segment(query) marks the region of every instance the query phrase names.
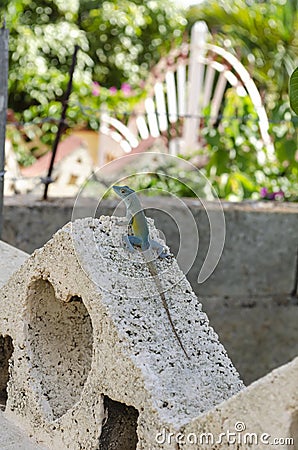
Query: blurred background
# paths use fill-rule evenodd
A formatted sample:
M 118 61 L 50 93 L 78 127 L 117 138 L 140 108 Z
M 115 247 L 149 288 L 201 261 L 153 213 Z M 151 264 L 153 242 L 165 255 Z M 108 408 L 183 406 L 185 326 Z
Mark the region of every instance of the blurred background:
M 161 0 L 104 0 L 1 0 L 0 17 L 9 30 L 9 59 L 5 191 L 3 222 L 3 240 L 29 253 L 46 243 L 56 231 L 73 218 L 74 200 L 83 185 L 84 191 L 80 198 L 81 217 L 93 215 L 101 192 L 98 170 L 103 162 L 114 161 L 126 152 L 126 147 L 108 154 L 120 135 L 112 130 L 105 148 L 107 161 L 100 160 L 99 146 L 103 144 L 103 111 L 118 126 L 126 126 L 142 117 L 145 99 L 152 93 L 152 79 L 157 80 L 165 66 L 170 72 L 177 59 L 183 62 L 191 39 L 191 31 L 196 21 L 205 21 L 208 27 L 207 41 L 235 57 L 245 67 L 249 80 L 254 79 L 268 123 L 268 132 L 274 151 L 270 159 L 260 134 L 258 113 L 249 96 L 227 84 L 215 121 L 201 120 L 199 145 L 180 156 L 192 163 L 193 169 L 184 169 L 180 158 L 145 158 L 146 176 L 131 177 L 126 183 L 136 189 L 154 188 L 154 198 L 143 199 L 158 227 L 163 231 L 174 254 L 178 252 L 180 232 L 170 215 L 163 214 L 166 203 L 176 219 L 180 215 L 182 224 L 186 216 L 174 197 L 212 197 L 211 189 L 206 190 L 206 179 L 222 201 L 226 223 L 226 239 L 224 251 L 219 264 L 209 280 L 198 286 L 197 275 L 209 247 L 210 227 L 204 204 L 190 198 L 184 202 L 193 213 L 200 235 L 200 246 L 196 261 L 187 276 L 217 332 L 244 380 L 249 383 L 297 355 L 297 285 L 298 281 L 297 248 L 297 207 L 298 191 L 297 117 L 290 107 L 288 89 L 289 77 L 298 65 L 298 2 L 293 0 L 212 0 L 197 2 Z M 56 157 L 52 183 L 49 187 L 49 202 L 40 201 L 60 120 L 74 52 L 76 44 L 79 48 L 63 131 Z M 234 66 L 213 53 L 208 62 L 229 75 Z M 149 144 L 158 152 L 167 151 L 168 135 L 163 134 Z M 100 204 L 100 214 L 114 214 L 116 203 L 113 199 Z M 174 138 L 182 131 L 183 119 L 170 130 Z M 216 219 L 220 209 L 211 204 L 207 212 Z M 193 250 L 193 237 L 190 233 L 183 246 Z M 164 192 L 173 195 L 172 199 L 156 196 Z M 208 105 L 203 116 L 210 119 L 210 109 Z M 122 166 L 117 173 L 125 176 Z M 129 165 L 129 176 L 134 168 Z
M 91 0 L 2 0 L 0 12 L 10 32 L 9 47 L 9 106 L 7 135 L 20 170 L 19 177 L 41 175 L 35 170 L 25 170 L 51 150 L 62 108 L 61 102 L 66 89 L 73 52 L 76 44 L 80 45 L 63 139 L 73 134 L 87 139 L 94 165 L 98 164 L 96 152 L 96 134 L 100 127 L 100 108 L 108 109 L 110 115 L 126 123 L 130 115 L 146 96 L 147 80 L 155 65 L 172 50 L 189 41 L 192 25 L 199 20 L 205 20 L 211 33 L 210 40 L 237 56 L 251 75 L 261 95 L 270 123 L 270 134 L 276 153 L 274 161 L 259 162 L 256 156 L 260 143 L 256 112 L 247 98 L 228 95 L 221 110 L 222 120 L 220 128 L 204 129 L 204 151 L 209 155 L 202 170 L 214 186 L 220 197 L 229 200 L 258 199 L 296 201 L 298 197 L 297 117 L 291 112 L 288 96 L 289 76 L 298 64 L 298 5 L 296 1 L 275 0 L 268 2 L 252 0 L 228 0 L 193 2 L 162 0 L 149 2 L 122 0 L 107 1 Z M 178 185 L 174 189 L 178 195 L 192 195 Z M 22 191 L 21 185 L 6 192 L 12 194 Z

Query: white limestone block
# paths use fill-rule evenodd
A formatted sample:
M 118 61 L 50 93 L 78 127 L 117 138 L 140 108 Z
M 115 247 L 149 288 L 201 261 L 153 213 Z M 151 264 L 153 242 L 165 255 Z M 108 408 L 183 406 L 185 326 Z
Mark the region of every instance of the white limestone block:
M 0 287 L 1 287 L 7 282 L 9 278 L 13 273 L 15 271 L 20 267 L 29 256 L 28 254 L 2 241 L 0 241 Z
M 117 218 L 103 216 L 99 219 L 86 218 L 67 224 L 41 249 L 36 250 L 0 291 L 0 334 L 11 336 L 14 348 L 10 369 L 8 389 L 7 414 L 14 416 L 27 430 L 52 448 L 67 449 L 101 449 L 112 436 L 105 424 L 111 425 L 112 416 L 123 410 L 123 417 L 129 416 L 134 424 L 138 449 L 176 448 L 176 444 L 160 446 L 156 441 L 156 435 L 162 428 L 176 433 L 194 419 L 212 409 L 244 388 L 237 372 L 202 310 L 199 302 L 174 258 L 155 260 L 174 324 L 191 359 L 185 357 L 171 329 L 159 295 L 140 252 L 128 253 L 122 244 L 122 236 L 126 231 Z M 127 437 L 123 430 L 116 433 L 120 448 L 127 449 L 123 443 Z M 150 221 L 153 237 L 157 234 Z
M 258 380 L 234 396 L 203 416 L 196 418 L 185 427 L 178 439 L 180 450 L 192 450 L 196 448 L 203 450 L 217 449 L 242 450 L 265 450 L 269 448 L 276 450 L 296 449 L 298 440 L 298 357 L 293 361 L 272 371 L 264 377 Z M 177 442 L 177 435 L 169 437 L 166 432 L 158 436 L 159 442 L 166 441 L 171 441 L 171 445 Z
M 4 414 L 0 411 L 0 448 L 3 450 L 46 450 L 46 447 L 38 444 L 31 439 L 15 424 L 7 419 Z

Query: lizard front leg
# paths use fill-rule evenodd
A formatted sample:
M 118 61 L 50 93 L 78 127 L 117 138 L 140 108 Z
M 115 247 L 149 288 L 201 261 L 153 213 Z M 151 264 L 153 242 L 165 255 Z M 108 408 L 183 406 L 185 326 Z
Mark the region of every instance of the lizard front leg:
M 117 224 L 123 226 L 131 226 L 133 217 L 131 213 L 127 210 L 126 212 L 126 216 L 124 217 L 115 217 L 116 221 Z
M 142 239 L 136 236 L 126 235 L 124 236 L 123 237 L 123 242 L 130 252 L 134 252 L 136 251 L 134 247 L 133 247 L 134 245 L 139 246 L 143 245 L 142 244 Z

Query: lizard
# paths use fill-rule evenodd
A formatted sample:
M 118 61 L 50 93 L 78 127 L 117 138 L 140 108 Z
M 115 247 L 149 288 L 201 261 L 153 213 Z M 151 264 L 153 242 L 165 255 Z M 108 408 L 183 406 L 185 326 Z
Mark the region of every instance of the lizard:
M 113 189 L 118 196 L 124 201 L 126 208 L 126 217 L 128 224 L 132 226 L 133 235 L 127 235 L 123 236 L 123 240 L 129 251 L 134 253 L 135 249 L 134 246 L 138 246 L 141 247 L 148 269 L 154 279 L 165 310 L 173 332 L 181 348 L 188 359 L 190 358 L 184 347 L 173 322 L 166 299 L 157 270 L 156 266 L 153 261 L 153 249 L 158 250 L 159 257 L 164 258 L 170 256 L 163 251 L 163 246 L 156 241 L 150 238 L 149 234 L 149 230 L 146 217 L 140 201 L 135 191 L 127 186 L 118 186 L 114 185 Z

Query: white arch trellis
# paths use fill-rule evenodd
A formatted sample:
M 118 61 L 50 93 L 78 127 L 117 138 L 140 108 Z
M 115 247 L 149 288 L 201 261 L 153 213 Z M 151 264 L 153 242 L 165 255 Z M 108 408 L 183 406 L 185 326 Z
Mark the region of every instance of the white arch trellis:
M 267 152 L 267 158 L 274 159 L 274 147 L 269 134 L 269 121 L 259 92 L 248 71 L 234 55 L 225 49 L 207 42 L 209 32 L 205 22 L 200 21 L 193 26 L 191 34 L 191 42 L 173 51 L 157 65 L 148 80 L 149 93 L 146 99 L 136 110 L 129 121 L 127 126 L 106 112 L 101 114 L 101 133 L 108 135 L 121 146 L 124 153 L 136 152 L 147 147 L 144 143 L 165 134 L 182 119 L 182 126 L 178 136 L 169 141 L 169 152 L 186 154 L 189 149 L 195 149 L 198 145 L 203 109 L 210 104 L 211 123 L 216 121 L 222 104 L 227 86 L 233 87 L 240 96 L 249 95 L 258 116 L 258 123 L 261 139 Z M 264 152 L 260 149 L 258 157 L 261 162 L 264 158 Z M 105 150 L 102 145 L 100 149 L 102 161 Z

